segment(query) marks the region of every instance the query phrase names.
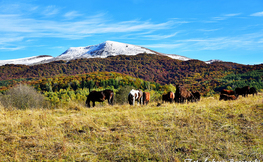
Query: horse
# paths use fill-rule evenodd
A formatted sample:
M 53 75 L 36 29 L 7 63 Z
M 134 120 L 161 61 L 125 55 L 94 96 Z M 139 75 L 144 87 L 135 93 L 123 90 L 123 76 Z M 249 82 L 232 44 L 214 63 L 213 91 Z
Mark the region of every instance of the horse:
M 111 90 L 107 89 L 102 91 L 104 93 L 105 97 L 108 101 L 109 104 L 112 105 L 113 105 L 114 97 L 114 92 Z
M 90 107 L 90 101 L 94 102 L 93 103 L 93 108 L 95 105 L 95 101 L 102 102 L 104 101 L 106 97 L 104 93 L 102 92 L 104 91 L 94 91 L 90 92 L 90 93 L 87 97 L 86 103 L 87 107 L 91 108 Z
M 240 88 L 239 87 L 235 89 L 235 92 L 237 96 L 242 95 L 244 97 L 248 96 L 250 89 L 250 87 L 248 86 L 244 86 L 246 87 Z
M 175 101 L 176 103 L 180 103 L 181 99 L 180 92 L 180 86 L 178 85 L 176 85 L 175 99 Z
M 219 100 L 225 100 L 223 101 L 231 100 L 235 100 L 238 98 L 234 95 L 220 94 L 220 96 Z
M 140 90 L 135 90 L 133 89 L 129 92 L 128 97 L 128 101 L 130 105 L 134 105 L 135 103 L 136 100 L 138 103 L 139 105 L 139 103 L 142 104 L 143 100 L 143 92 Z
M 147 105 L 149 103 L 150 99 L 150 93 L 148 92 L 143 92 L 143 105 L 146 104 Z
M 176 85 L 176 95 L 175 95 L 176 97 L 175 101 L 179 103 L 184 103 L 186 100 L 192 102 L 194 101 L 194 97 L 192 93 L 190 92 L 182 85 L 178 86 L 180 85 Z
M 221 94 L 232 95 L 236 95 L 236 92 L 232 90 L 228 90 L 224 89 L 221 91 Z
M 255 87 L 251 87 L 249 91 L 249 94 L 253 94 L 253 97 L 255 93 L 257 96 L 257 91 Z
M 193 94 L 194 98 L 194 100 L 195 102 L 200 101 L 201 95 L 198 91 L 194 92 L 190 92 Z
M 163 94 L 162 97 L 162 101 L 165 102 L 167 101 L 168 102 L 172 103 L 175 97 L 175 94 L 174 93 L 170 91 L 171 92 L 166 93 L 168 94 Z

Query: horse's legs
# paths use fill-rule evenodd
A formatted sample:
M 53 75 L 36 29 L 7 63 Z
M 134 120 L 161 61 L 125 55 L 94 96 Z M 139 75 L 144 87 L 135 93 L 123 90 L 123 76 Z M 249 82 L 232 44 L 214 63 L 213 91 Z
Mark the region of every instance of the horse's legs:
M 87 107 L 91 108 L 90 107 L 90 100 L 88 99 L 87 98 L 86 103 Z
M 93 102 L 93 107 L 95 107 L 95 101 L 91 101 Z
M 90 107 L 90 102 L 87 102 L 87 107 L 91 108 Z

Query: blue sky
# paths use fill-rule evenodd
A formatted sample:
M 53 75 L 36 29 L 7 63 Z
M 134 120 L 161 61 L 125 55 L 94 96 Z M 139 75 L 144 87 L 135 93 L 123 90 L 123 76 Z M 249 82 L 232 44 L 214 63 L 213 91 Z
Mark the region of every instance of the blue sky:
M 263 0 L 257 0 L 175 0 L 78 0 L 74 1 L 68 0 L 0 0 L 0 60 L 14 59 L 40 55 L 45 55 L 58 56 L 70 47 L 78 47 L 98 44 L 108 40 L 143 46 L 159 52 L 170 54 L 176 54 L 205 61 L 212 59 L 217 59 L 245 64 L 258 64 L 263 63 Z

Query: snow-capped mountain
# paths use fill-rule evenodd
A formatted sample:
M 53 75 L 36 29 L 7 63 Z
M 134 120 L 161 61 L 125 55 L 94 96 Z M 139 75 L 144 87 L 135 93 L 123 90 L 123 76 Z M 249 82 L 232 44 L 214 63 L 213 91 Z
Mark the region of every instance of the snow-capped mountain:
M 7 64 L 15 64 L 30 65 L 35 64 L 40 62 L 49 60 L 53 58 L 52 56 L 46 55 L 39 55 L 41 56 L 36 56 L 24 58 L 16 59 L 4 60 L 0 60 L 0 66 Z
M 166 56 L 170 57 L 174 59 L 185 60 L 183 61 L 189 60 L 189 58 L 177 55 L 173 55 L 163 54 L 146 48 L 135 45 L 128 44 L 117 42 L 111 41 L 107 41 L 100 44 L 84 47 L 72 47 L 59 56 L 53 59 L 56 60 L 69 60 L 83 58 L 105 58 L 109 56 L 126 55 L 136 55 L 141 53 L 154 54 Z
M 156 53 L 152 51 L 142 47 L 134 45 L 116 42 L 111 41 L 107 41 L 100 44 L 84 47 L 72 47 L 70 48 L 62 54 L 55 59 L 68 60 L 79 58 L 105 58 L 109 56 L 124 55 L 135 55 L 141 53 L 156 54 Z
M 38 56 L 20 59 L 6 60 L 0 60 L 0 66 L 7 64 L 21 64 L 30 65 L 46 63 L 62 60 L 69 61 L 74 59 L 87 58 L 105 58 L 109 56 L 126 55 L 136 55 L 141 53 L 154 54 L 165 56 L 175 59 L 186 61 L 191 59 L 183 56 L 170 54 L 165 54 L 154 51 L 140 46 L 129 44 L 111 41 L 106 41 L 104 42 L 97 45 L 93 45 L 85 47 L 72 47 L 70 48 L 60 55 L 56 57 L 48 56 Z

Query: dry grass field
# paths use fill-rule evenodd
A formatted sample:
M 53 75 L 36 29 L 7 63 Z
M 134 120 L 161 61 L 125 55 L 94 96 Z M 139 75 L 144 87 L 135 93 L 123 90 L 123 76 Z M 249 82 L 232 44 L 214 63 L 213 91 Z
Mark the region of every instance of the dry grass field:
M 74 103 L 55 109 L 9 110 L 0 105 L 0 161 L 184 161 L 188 158 L 197 161 L 219 161 L 232 159 L 236 161 L 263 160 L 263 94 L 257 96 L 250 96 L 246 98 L 241 97 L 234 101 L 219 101 L 217 96 L 209 98 L 203 98 L 199 103 L 179 104 L 175 104 L 165 103 L 158 107 L 156 103 L 151 102 L 146 106 L 115 105 L 111 106 L 97 104 L 95 108 L 90 109 L 78 104 Z

